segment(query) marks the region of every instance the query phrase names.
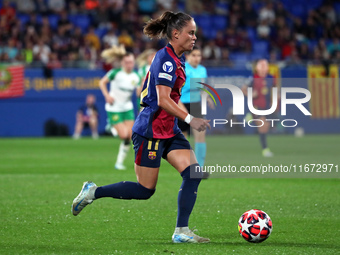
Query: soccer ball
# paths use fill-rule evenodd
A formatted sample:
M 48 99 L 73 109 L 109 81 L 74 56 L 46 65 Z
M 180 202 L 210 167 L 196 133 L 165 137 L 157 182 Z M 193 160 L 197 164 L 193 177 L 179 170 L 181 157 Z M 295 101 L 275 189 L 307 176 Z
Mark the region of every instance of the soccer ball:
M 257 209 L 253 209 L 248 211 L 247 211 L 240 217 L 238 225 L 239 232 L 240 234 L 246 241 L 256 243 L 262 242 L 267 239 L 270 235 L 272 231 L 272 222 L 268 214 L 267 214 L 263 211 Z

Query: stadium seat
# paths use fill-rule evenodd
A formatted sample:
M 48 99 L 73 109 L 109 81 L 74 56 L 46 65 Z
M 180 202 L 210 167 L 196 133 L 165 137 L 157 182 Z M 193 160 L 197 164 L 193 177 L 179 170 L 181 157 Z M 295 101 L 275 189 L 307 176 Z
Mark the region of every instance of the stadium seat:
M 48 17 L 50 25 L 53 29 L 56 29 L 58 26 L 59 16 L 57 15 L 49 15 Z
M 224 2 L 219 2 L 215 4 L 216 9 L 219 9 L 227 13 L 229 9 L 229 4 Z
M 262 54 L 268 54 L 268 42 L 266 41 L 254 41 L 253 46 L 253 53 Z
M 203 32 L 204 37 L 208 39 L 214 39 L 216 38 L 217 30 L 213 29 L 209 28 L 211 29 L 204 29 Z
M 340 15 L 340 3 L 335 3 L 334 6 L 334 8 L 337 14 Z
M 26 14 L 22 14 L 18 13 L 17 16 L 17 18 L 22 22 L 20 23 L 25 24 L 30 20 L 30 16 Z
M 234 63 L 236 67 L 240 67 L 245 65 L 248 62 L 249 58 L 248 54 L 244 53 L 230 53 L 229 57 Z
M 97 28 L 95 31 L 96 35 L 101 39 L 103 38 L 106 33 L 107 33 L 108 29 L 104 27 L 105 28 Z
M 300 17 L 304 19 L 305 18 L 307 14 L 307 10 L 303 4 L 295 4 L 291 6 L 290 10 L 291 14 L 293 14 L 295 16 Z
M 211 17 L 208 15 L 196 15 L 194 19 L 198 26 L 204 30 L 211 29 L 212 22 L 211 21 Z
M 69 18 L 70 22 L 74 24 L 74 26 L 77 26 L 81 28 L 83 32 L 86 32 L 88 28 L 89 27 L 91 22 L 90 18 L 86 15 L 70 15 Z
M 212 16 L 212 25 L 214 29 L 223 30 L 227 27 L 227 17 L 222 15 L 218 15 L 216 16 Z
M 256 32 L 256 30 L 254 28 L 250 27 L 249 26 L 246 30 L 249 38 L 251 41 L 255 41 L 257 37 Z

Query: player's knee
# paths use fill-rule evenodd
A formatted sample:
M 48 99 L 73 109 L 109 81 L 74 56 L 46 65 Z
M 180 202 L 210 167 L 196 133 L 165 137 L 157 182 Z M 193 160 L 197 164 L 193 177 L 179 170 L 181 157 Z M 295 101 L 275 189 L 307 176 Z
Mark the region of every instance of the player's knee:
M 203 176 L 202 168 L 200 167 L 198 163 L 196 163 L 187 167 L 181 174 L 183 180 L 190 180 L 199 182 L 202 180 Z
M 150 198 L 151 198 L 151 196 L 155 193 L 155 189 L 149 189 L 143 186 L 139 183 L 138 182 L 139 191 L 139 195 L 138 199 L 142 200 L 146 200 Z

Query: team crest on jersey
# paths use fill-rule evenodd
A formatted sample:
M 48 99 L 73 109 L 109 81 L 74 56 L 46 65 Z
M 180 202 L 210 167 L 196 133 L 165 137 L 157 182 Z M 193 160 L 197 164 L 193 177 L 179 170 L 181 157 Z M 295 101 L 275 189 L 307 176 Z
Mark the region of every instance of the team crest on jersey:
M 165 72 L 172 72 L 173 68 L 173 64 L 169 61 L 166 61 L 163 65 L 162 67 Z
M 156 157 L 156 151 L 149 151 L 149 153 L 148 157 L 150 160 L 154 160 Z

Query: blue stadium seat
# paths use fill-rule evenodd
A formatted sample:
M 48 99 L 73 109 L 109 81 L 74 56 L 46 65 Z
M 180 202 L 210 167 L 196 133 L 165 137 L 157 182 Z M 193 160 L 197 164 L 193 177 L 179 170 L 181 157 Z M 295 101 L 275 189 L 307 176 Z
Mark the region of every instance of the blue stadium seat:
M 217 30 L 215 29 L 211 29 L 212 28 L 208 29 L 203 29 L 203 34 L 205 38 L 210 39 L 214 39 L 216 38 Z
M 293 15 L 298 17 L 305 18 L 307 14 L 307 10 L 303 4 L 295 4 L 291 6 L 290 11 L 292 15 L 293 13 Z
M 211 17 L 208 15 L 196 15 L 194 19 L 198 26 L 204 30 L 209 29 L 211 29 L 212 22 L 211 21 Z
M 25 14 L 21 14 L 19 13 L 16 15 L 19 20 L 20 20 L 23 25 L 27 23 L 28 22 L 30 18 L 29 15 Z
M 268 42 L 266 41 L 254 41 L 253 46 L 253 53 L 262 54 L 268 54 Z
M 239 66 L 243 66 L 249 61 L 249 57 L 248 54 L 244 53 L 230 53 L 229 57 L 231 61 L 233 61 L 236 66 L 241 67 Z
M 89 27 L 91 22 L 90 18 L 86 15 L 82 15 L 81 14 L 77 15 L 70 15 L 69 18 L 70 22 L 74 24 L 74 26 L 77 26 L 81 28 L 83 32 L 86 32 L 88 28 Z
M 57 29 L 58 25 L 59 17 L 58 15 L 49 15 L 48 17 L 50 25 L 53 29 Z
M 340 15 L 340 3 L 335 3 L 334 6 L 335 10 L 338 15 Z
M 105 28 L 97 28 L 95 31 L 96 35 L 101 39 L 103 38 L 106 33 L 107 33 L 108 29 L 104 27 Z
M 219 2 L 215 4 L 216 9 L 220 9 L 226 12 L 228 12 L 229 8 L 229 4 L 224 2 Z
M 256 30 L 254 28 L 250 27 L 249 26 L 246 30 L 248 34 L 248 36 L 251 41 L 255 41 L 257 37 Z
M 249 60 L 252 61 L 256 61 L 256 60 L 264 58 L 267 59 L 269 54 L 267 53 L 260 53 L 260 54 L 255 52 L 251 54 L 250 53 Z
M 214 29 L 223 30 L 227 27 L 227 17 L 222 15 L 218 15 L 216 16 L 212 16 L 212 25 Z

